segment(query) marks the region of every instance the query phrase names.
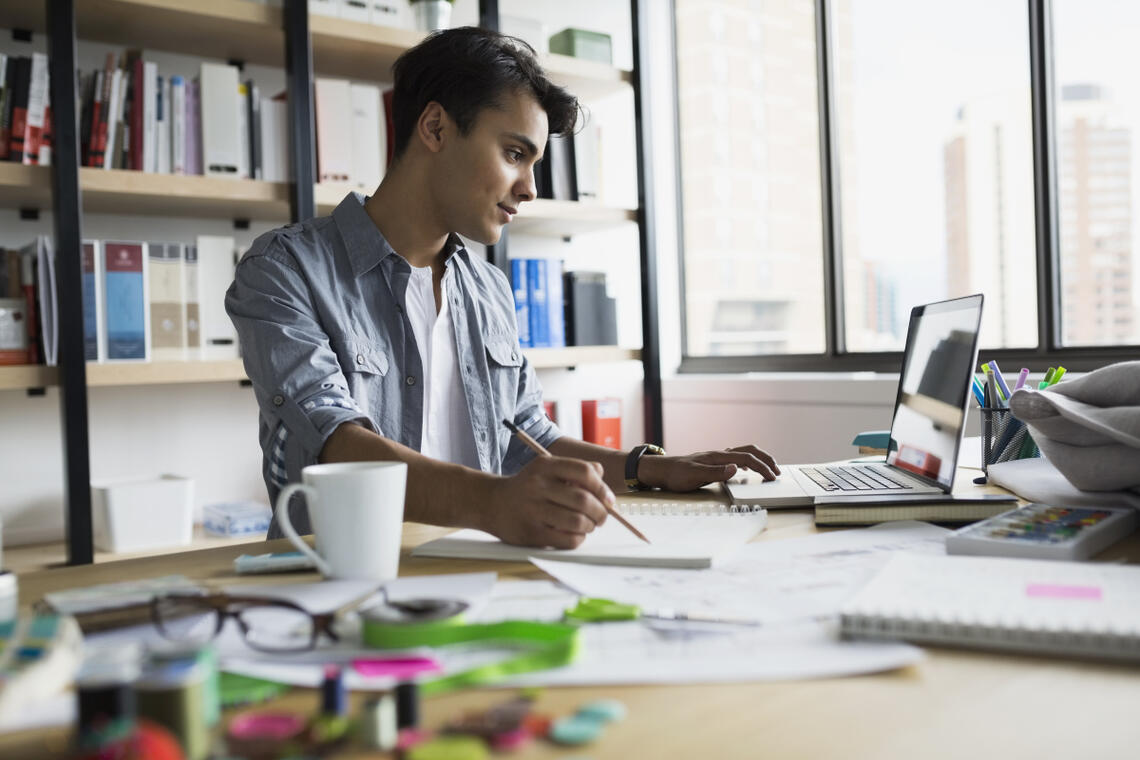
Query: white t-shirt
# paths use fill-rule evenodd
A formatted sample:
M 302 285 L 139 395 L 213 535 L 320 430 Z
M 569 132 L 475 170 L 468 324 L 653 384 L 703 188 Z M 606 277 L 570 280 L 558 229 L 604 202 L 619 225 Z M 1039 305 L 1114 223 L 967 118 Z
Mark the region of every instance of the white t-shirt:
M 411 324 L 422 364 L 424 377 L 421 453 L 434 459 L 468 466 L 476 469 L 480 467 L 469 410 L 458 370 L 457 346 L 449 307 L 448 290 L 452 276 L 451 268 L 445 269 L 441 282 L 441 305 L 437 315 L 431 266 L 420 268 L 412 267 L 406 293 L 406 313 Z

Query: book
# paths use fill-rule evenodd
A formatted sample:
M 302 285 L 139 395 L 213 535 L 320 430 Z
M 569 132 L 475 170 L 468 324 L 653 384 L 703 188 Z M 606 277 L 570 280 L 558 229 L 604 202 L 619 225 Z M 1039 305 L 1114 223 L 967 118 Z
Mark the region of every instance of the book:
M 156 137 L 155 141 L 156 157 L 156 172 L 166 174 L 171 173 L 172 98 L 170 77 L 159 77 L 158 78 L 157 96 L 158 102 L 156 113 Z
M 147 257 L 144 243 L 112 241 L 102 243 L 103 269 L 101 300 L 104 306 L 104 335 L 107 360 L 147 360 L 149 356 L 149 321 L 147 311 Z
M 550 346 L 549 316 L 548 283 L 548 262 L 544 259 L 527 259 L 527 289 L 528 311 L 530 327 L 530 347 L 543 348 Z
M 252 145 L 250 139 L 249 89 L 247 85 L 239 82 L 236 95 L 236 109 L 238 121 L 237 130 L 237 138 L 239 146 L 239 158 L 237 176 L 244 179 L 252 178 Z
M 103 338 L 102 316 L 103 312 L 101 298 L 102 290 L 98 283 L 102 281 L 102 268 L 101 243 L 97 241 L 83 241 L 82 246 L 82 284 L 84 339 L 84 358 L 88 361 L 103 361 L 105 357 L 105 342 Z
M 185 174 L 200 175 L 204 174 L 203 163 L 200 94 L 200 82 L 196 81 L 186 81 L 185 86 L 186 113 L 185 120 Z
M 845 637 L 868 639 L 902 639 L 918 643 L 1136 661 L 1140 660 L 1140 567 L 1101 563 L 1082 563 L 1042 560 L 903 553 L 895 555 L 867 585 L 840 608 L 840 629 Z
M 0 52 L 0 160 L 6 159 L 10 122 L 10 95 L 9 74 L 11 70 L 10 63 L 10 56 Z
M 259 88 L 252 80 L 247 80 L 245 85 L 247 92 L 246 104 L 247 108 L 247 121 L 250 169 L 249 174 L 251 178 L 260 180 L 264 178 L 263 159 L 263 149 L 261 137 L 261 96 Z
M 643 543 L 612 517 L 588 535 L 580 546 L 571 550 L 525 547 L 506 544 L 488 533 L 471 529 L 460 530 L 416 547 L 412 552 L 412 556 L 456 558 L 526 562 L 530 557 L 608 565 L 701 569 L 711 567 L 714 563 L 727 557 L 765 529 L 768 513 L 762 509 L 749 511 L 718 504 L 654 503 L 642 505 L 619 504 L 617 510 L 651 540 L 649 544 Z
M 158 172 L 158 125 L 157 120 L 160 86 L 156 63 L 152 61 L 143 61 L 143 98 L 142 127 L 143 131 L 142 142 L 142 171 L 150 173 Z
M 32 58 L 25 56 L 17 56 L 11 60 L 9 65 L 12 69 L 10 114 L 8 121 L 7 159 L 22 164 L 24 152 L 24 145 L 27 123 L 27 114 L 30 89 Z
M 595 400 L 582 400 L 581 405 L 582 427 L 582 440 L 615 449 L 621 449 L 621 402 L 619 398 Z
M 54 249 L 51 236 L 40 235 L 34 244 L 36 263 L 35 279 L 40 325 L 39 333 L 41 342 L 43 361 L 48 366 L 56 366 L 58 355 L 58 312 Z
M 599 200 L 601 196 L 602 167 L 601 158 L 601 131 L 599 125 L 587 123 L 573 138 L 577 195 L 577 200 Z
M 546 264 L 547 324 L 548 336 L 548 345 L 553 348 L 560 348 L 566 346 L 563 299 L 563 262 L 559 260 L 548 260 Z
M 198 277 L 198 257 L 196 245 L 186 245 L 183 249 L 183 256 L 184 268 L 183 273 L 184 283 L 185 321 L 187 358 L 201 358 L 201 338 Z
M 186 174 L 186 82 L 181 76 L 171 76 L 171 172 L 175 174 Z
M 578 193 L 575 166 L 575 146 L 572 137 L 553 135 L 549 137 L 544 156 L 544 160 L 537 165 L 535 177 L 537 197 L 557 200 L 578 201 Z
M 606 293 L 606 277 L 603 272 L 571 271 L 564 274 L 564 311 L 566 344 L 573 346 L 598 345 L 617 345 L 616 314 L 616 301 Z
M 184 267 L 182 245 L 175 243 L 150 242 L 148 246 L 149 266 L 149 303 L 151 330 L 151 360 L 186 360 L 186 349 L 185 312 L 183 274 Z
M 936 493 L 928 494 L 877 496 L 848 496 L 826 501 L 826 497 L 817 497 L 815 501 L 815 525 L 868 525 L 898 520 L 916 520 L 928 522 L 964 524 L 988 518 L 1008 510 L 1018 502 L 1015 496 L 1000 494 L 983 494 L 972 497 Z M 733 495 L 734 503 L 748 503 L 747 499 Z
M 511 278 L 520 347 L 527 348 L 532 347 L 531 340 L 528 291 L 527 282 L 527 259 L 512 259 L 511 264 Z
M 22 163 L 29 165 L 38 165 L 40 161 L 40 149 L 42 142 L 49 97 L 49 76 L 47 55 L 40 53 L 32 53 L 28 87 L 28 95 L 24 126 Z
M 378 186 L 384 174 L 384 156 L 382 145 L 387 142 L 383 132 L 384 121 L 382 117 L 381 94 L 378 86 L 352 83 L 349 90 L 351 113 L 351 147 L 353 158 L 351 166 L 351 184 L 371 192 Z
M 349 182 L 352 172 L 352 145 L 350 88 L 349 81 L 317 77 L 315 81 L 315 119 L 317 148 L 318 182 Z
M 236 67 L 222 64 L 213 64 L 203 62 L 200 69 L 199 98 L 201 129 L 202 164 L 206 175 L 236 178 L 240 176 L 242 142 L 239 126 L 238 100 L 239 72 Z
M 260 112 L 260 138 L 263 179 L 272 182 L 288 182 L 290 177 L 288 118 L 286 103 L 283 95 L 272 98 L 262 97 Z
M 213 360 L 239 358 L 236 329 L 225 310 L 224 301 L 225 293 L 234 279 L 235 265 L 235 242 L 233 237 L 221 236 L 199 235 L 196 242 L 197 254 L 197 292 L 198 328 L 200 332 L 200 355 L 202 359 Z

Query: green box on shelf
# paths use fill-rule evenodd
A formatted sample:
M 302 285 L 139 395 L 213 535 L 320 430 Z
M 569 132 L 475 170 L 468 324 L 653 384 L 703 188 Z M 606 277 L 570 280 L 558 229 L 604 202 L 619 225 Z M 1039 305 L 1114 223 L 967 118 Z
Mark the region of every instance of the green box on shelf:
M 610 35 L 603 33 L 573 28 L 567 28 L 552 36 L 549 41 L 550 52 L 599 62 L 612 65 L 612 41 Z

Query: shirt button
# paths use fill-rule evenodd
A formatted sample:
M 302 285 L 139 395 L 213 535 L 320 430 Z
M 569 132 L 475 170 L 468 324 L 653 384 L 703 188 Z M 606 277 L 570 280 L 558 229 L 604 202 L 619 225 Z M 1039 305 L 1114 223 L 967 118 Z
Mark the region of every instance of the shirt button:
M 362 354 L 357 354 L 355 358 L 356 363 L 359 364 L 363 364 L 364 362 L 364 358 Z
M 414 376 L 410 375 L 406 377 L 406 383 L 408 386 L 412 386 L 415 384 L 416 380 Z
M 284 399 L 282 395 L 275 395 L 272 400 L 273 404 L 276 406 L 280 406 L 284 403 Z

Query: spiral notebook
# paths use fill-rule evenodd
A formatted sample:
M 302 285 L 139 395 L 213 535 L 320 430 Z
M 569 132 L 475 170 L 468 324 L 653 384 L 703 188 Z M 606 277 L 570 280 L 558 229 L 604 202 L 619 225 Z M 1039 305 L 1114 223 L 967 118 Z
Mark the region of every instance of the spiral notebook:
M 850 638 L 902 639 L 914 642 L 977 648 L 1014 650 L 1059 655 L 1140 661 L 1140 567 L 1111 564 L 942 555 L 899 554 L 840 610 L 842 634 Z
M 767 510 L 717 504 L 646 503 L 638 505 L 619 505 L 619 511 L 650 539 L 650 544 L 644 543 L 611 517 L 600 527 L 588 535 L 582 545 L 572 550 L 547 549 L 510 545 L 485 532 L 465 529 L 423 544 L 412 551 L 413 556 L 478 559 L 526 562 L 531 557 L 612 565 L 679 568 L 709 568 L 716 561 L 724 559 L 765 529 L 767 522 Z

